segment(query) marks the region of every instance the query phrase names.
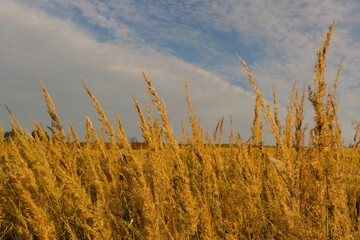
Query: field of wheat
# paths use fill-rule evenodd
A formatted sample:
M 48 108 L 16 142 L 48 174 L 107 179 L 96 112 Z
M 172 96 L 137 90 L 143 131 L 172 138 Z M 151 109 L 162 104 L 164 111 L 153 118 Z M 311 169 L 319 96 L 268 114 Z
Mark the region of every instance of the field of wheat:
M 116 121 L 109 122 L 99 103 L 84 82 L 84 86 L 99 116 L 102 126 L 99 132 L 94 128 L 90 119 L 86 120 L 86 142 L 82 144 L 70 123 L 71 132 L 65 133 L 56 113 L 54 105 L 43 83 L 41 81 L 49 114 L 52 120 L 51 137 L 47 137 L 44 127 L 34 121 L 36 134 L 32 135 L 23 128 L 8 108 L 14 135 L 5 141 L 0 129 L 0 239 L 360 239 L 359 223 L 360 205 L 360 160 L 359 156 L 360 124 L 354 123 L 355 135 L 353 148 L 344 148 L 341 136 L 341 128 L 337 118 L 338 102 L 336 91 L 341 68 L 341 64 L 333 86 L 330 91 L 324 79 L 327 51 L 331 40 L 332 25 L 317 54 L 312 86 L 299 93 L 295 83 L 292 90 L 285 120 L 280 122 L 275 90 L 272 106 L 266 103 L 246 63 L 239 57 L 256 95 L 252 136 L 248 141 L 243 141 L 232 125 L 227 148 L 222 148 L 223 136 L 223 119 L 221 119 L 213 133 L 205 133 L 193 108 L 185 80 L 190 129 L 183 127 L 182 140 L 177 142 L 172 130 L 165 104 L 158 95 L 148 77 L 143 74 L 151 99 L 145 110 L 141 109 L 136 99 L 134 101 L 140 118 L 139 125 L 147 146 L 140 151 L 134 150 L 128 141 L 119 116 Z M 304 104 L 307 99 L 312 103 L 314 128 L 307 130 L 304 126 Z M 272 148 L 264 147 L 262 139 L 263 125 L 274 135 L 277 144 Z M 151 106 L 157 110 L 161 119 L 154 118 L 151 112 Z M 304 143 L 305 134 L 309 135 L 308 143 Z

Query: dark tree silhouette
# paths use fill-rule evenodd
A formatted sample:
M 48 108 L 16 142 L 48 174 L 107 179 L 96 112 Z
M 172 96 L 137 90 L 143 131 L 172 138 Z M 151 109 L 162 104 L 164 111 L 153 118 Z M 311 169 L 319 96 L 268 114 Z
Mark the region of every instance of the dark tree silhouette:
M 4 135 L 4 140 L 8 141 L 11 137 L 12 139 L 14 135 L 14 132 L 12 131 L 6 131 Z
M 49 140 L 50 137 L 49 136 L 47 132 L 45 130 L 46 139 L 43 139 L 43 138 L 40 134 L 39 130 L 33 130 L 31 134 L 33 138 L 37 137 L 38 138 L 42 141 L 45 140 Z

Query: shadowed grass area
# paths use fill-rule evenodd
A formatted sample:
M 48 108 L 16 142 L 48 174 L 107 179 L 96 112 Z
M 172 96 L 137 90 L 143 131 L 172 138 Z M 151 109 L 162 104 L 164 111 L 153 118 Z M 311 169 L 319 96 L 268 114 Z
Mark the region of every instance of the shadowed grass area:
M 8 108 L 13 135 L 7 141 L 3 140 L 3 130 L 0 131 L 0 239 L 359 239 L 360 190 L 359 123 L 355 123 L 355 137 L 353 147 L 345 149 L 342 142 L 340 125 L 337 118 L 338 102 L 336 91 L 341 64 L 332 90 L 328 90 L 324 77 L 327 51 L 330 43 L 333 23 L 318 53 L 314 73 L 313 86 L 309 86 L 307 95 L 314 108 L 314 128 L 309 130 L 309 144 L 305 148 L 304 137 L 307 132 L 303 124 L 306 95 L 305 87 L 301 96 L 295 83 L 291 93 L 286 117 L 283 123 L 279 120 L 275 89 L 273 109 L 265 100 L 245 62 L 240 58 L 256 96 L 252 137 L 244 143 L 231 123 L 231 130 L 227 146 L 222 144 L 224 122 L 222 117 L 213 134 L 205 133 L 192 105 L 186 81 L 186 99 L 191 130 L 185 129 L 184 124 L 181 143 L 174 137 L 164 101 L 158 95 L 148 77 L 143 74 L 151 98 L 145 110 L 141 109 L 135 97 L 134 102 L 140 117 L 139 125 L 145 144 L 132 144 L 128 142 L 120 117 L 110 123 L 96 98 L 83 81 L 84 86 L 99 116 L 102 126 L 99 132 L 94 128 L 90 119 L 86 118 L 86 142 L 81 143 L 70 123 L 70 131 L 65 133 L 50 96 L 41 82 L 52 123 L 51 130 L 52 136 L 48 139 L 44 128 L 34 121 L 35 136 L 24 130 Z M 263 146 L 262 133 L 264 126 L 275 136 L 276 146 L 270 147 Z M 155 108 L 161 118 L 154 118 L 151 112 Z M 266 122 L 260 122 L 260 113 Z

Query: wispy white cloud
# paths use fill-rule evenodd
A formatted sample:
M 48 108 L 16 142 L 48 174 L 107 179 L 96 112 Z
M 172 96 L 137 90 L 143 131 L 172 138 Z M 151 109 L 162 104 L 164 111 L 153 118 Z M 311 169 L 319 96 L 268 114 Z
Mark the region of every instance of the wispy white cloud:
M 110 113 L 120 112 L 132 113 L 125 117 L 131 123 L 129 129 L 134 132 L 136 115 L 131 102 L 130 92 L 142 97 L 143 86 L 140 70 L 146 71 L 167 101 L 176 121 L 185 113 L 182 76 L 187 74 L 196 108 L 209 123 L 214 125 L 218 117 L 231 111 L 240 131 L 248 134 L 252 116 L 252 102 L 246 77 L 233 51 L 237 51 L 248 64 L 266 97 L 271 98 L 272 85 L 275 81 L 280 107 L 284 110 L 295 77 L 301 89 L 304 83 L 311 84 L 312 75 L 320 33 L 325 33 L 332 21 L 336 21 L 329 53 L 327 77 L 331 86 L 341 59 L 346 56 L 339 84 L 340 110 L 344 136 L 347 142 L 352 138 L 351 122 L 359 118 L 360 109 L 354 103 L 359 102 L 358 65 L 360 58 L 359 26 L 360 20 L 360 4 L 355 0 L 337 1 L 333 0 L 297 1 L 252 0 L 238 1 L 233 0 L 173 1 L 142 1 L 58 0 L 49 2 L 41 0 L 28 1 L 17 0 L 18 4 L 8 1 L 2 1 L 1 31 L 0 44 L 7 57 L 0 59 L 5 77 L 17 80 L 7 81 L 1 84 L 13 89 L 1 97 L 1 102 L 9 99 L 10 92 L 21 89 L 20 84 L 26 89 L 37 89 L 32 82 L 25 82 L 18 80 L 41 74 L 50 79 L 48 85 L 56 87 L 55 96 L 60 96 L 59 104 L 65 116 L 72 119 L 67 112 L 75 113 L 79 122 L 84 112 L 76 113 L 77 104 L 68 104 L 75 102 L 83 109 L 89 110 L 87 101 L 79 97 L 79 76 L 84 77 L 94 89 Z M 106 29 L 111 35 L 110 40 L 100 43 L 96 32 L 90 26 Z M 64 89 L 75 95 L 61 99 Z M 308 105 L 307 120 L 311 120 L 312 108 Z M 25 96 L 30 97 L 28 92 L 17 97 Z M 79 16 L 70 13 L 75 9 Z M 14 63 L 20 71 L 13 70 Z M 177 113 L 177 109 L 183 109 L 181 113 Z M 15 18 L 21 14 L 24 18 Z M 10 99 L 16 102 L 15 96 Z
M 129 135 L 139 135 L 139 130 L 137 126 L 138 117 L 131 98 L 132 93 L 141 100 L 145 86 L 141 76 L 141 70 L 145 71 L 152 80 L 160 95 L 166 100 L 174 129 L 178 132 L 181 125 L 181 117 L 186 118 L 185 94 L 183 84 L 183 75 L 187 76 L 194 105 L 203 119 L 205 126 L 214 127 L 218 118 L 231 112 L 236 120 L 248 123 L 251 122 L 247 113 L 252 103 L 251 95 L 239 87 L 233 86 L 226 82 L 217 74 L 194 66 L 172 56 L 162 54 L 146 46 L 136 49 L 131 48 L 124 44 L 99 43 L 80 29 L 75 27 L 69 21 L 65 21 L 54 18 L 40 11 L 9 2 L 3 2 L 0 7 L 1 23 L 0 51 L 4 53 L 0 58 L 1 63 L 0 68 L 2 73 L 0 101 L 7 104 L 14 112 L 27 126 L 31 128 L 30 117 L 40 122 L 48 119 L 43 102 L 41 90 L 37 77 L 41 75 L 55 103 L 58 112 L 65 125 L 68 120 L 83 132 L 85 115 L 90 115 L 95 121 L 96 115 L 80 83 L 80 77 L 83 77 L 98 98 L 111 119 L 119 113 L 128 129 Z M 2 109 L 1 122 L 6 123 L 6 113 Z M 239 109 L 239 103 L 245 104 Z M 22 16 L 21 20 L 15 16 Z

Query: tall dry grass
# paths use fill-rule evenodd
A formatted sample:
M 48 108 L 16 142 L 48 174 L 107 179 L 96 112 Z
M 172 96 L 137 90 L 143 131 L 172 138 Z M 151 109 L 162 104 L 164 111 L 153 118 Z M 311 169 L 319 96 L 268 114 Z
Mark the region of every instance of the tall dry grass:
M 308 87 L 308 98 L 314 109 L 314 128 L 309 131 L 309 146 L 305 147 L 304 141 L 307 129 L 303 122 L 306 96 L 305 85 L 301 97 L 295 82 L 290 97 L 286 117 L 282 124 L 279 118 L 275 87 L 273 93 L 273 108 L 266 102 L 251 72 L 244 61 L 240 58 L 256 95 L 252 136 L 247 142 L 243 142 L 231 121 L 231 129 L 227 148 L 222 148 L 224 117 L 220 119 L 213 133 L 205 132 L 192 104 L 186 79 L 184 79 L 190 129 L 186 129 L 183 119 L 182 142 L 178 142 L 173 133 L 165 103 L 160 97 L 148 77 L 142 74 L 149 90 L 144 111 L 134 96 L 134 103 L 140 117 L 139 126 L 147 147 L 141 150 L 134 150 L 128 141 L 120 117 L 111 123 L 107 118 L 98 101 L 83 80 L 84 86 L 99 116 L 102 126 L 99 132 L 94 128 L 91 120 L 86 116 L 86 143 L 81 143 L 78 136 L 69 122 L 70 131 L 65 134 L 51 98 L 42 81 L 41 83 L 51 121 L 51 138 L 47 139 L 44 127 L 34 121 L 36 133 L 34 137 L 21 127 L 14 114 L 8 109 L 14 136 L 7 141 L 3 141 L 3 130 L 0 123 L 0 239 L 359 239 L 360 190 L 359 163 L 360 123 L 354 122 L 355 134 L 353 148 L 344 149 L 341 135 L 341 126 L 337 117 L 338 103 L 336 91 L 342 63 L 336 76 L 333 90 L 328 90 L 324 76 L 327 51 L 329 47 L 333 25 L 318 50 L 312 86 Z M 263 146 L 262 133 L 264 127 L 273 134 L 276 144 L 273 148 Z M 153 117 L 154 108 L 159 113 L 160 119 Z M 265 123 L 261 122 L 261 112 Z

